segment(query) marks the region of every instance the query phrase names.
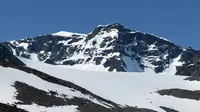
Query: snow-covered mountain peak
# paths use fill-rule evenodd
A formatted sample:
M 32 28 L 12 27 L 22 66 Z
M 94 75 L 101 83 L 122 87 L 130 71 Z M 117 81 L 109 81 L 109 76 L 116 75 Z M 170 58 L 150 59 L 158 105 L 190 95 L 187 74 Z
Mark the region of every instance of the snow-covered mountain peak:
M 181 66 L 175 63 L 184 62 L 190 59 L 188 57 L 189 54 L 194 55 L 195 50 L 191 51 L 184 51 L 184 49 L 170 41 L 161 37 L 152 34 L 140 32 L 133 30 L 129 29 L 118 23 L 113 23 L 115 24 L 101 25 L 98 26 L 88 34 L 82 34 L 62 31 L 49 35 L 43 35 L 32 38 L 29 38 L 21 40 L 17 40 L 10 42 L 3 43 L 12 50 L 15 55 L 24 57 L 29 59 L 36 60 L 56 65 L 66 65 L 67 67 L 79 69 L 83 70 L 104 71 L 110 71 L 133 72 L 145 72 L 149 71 L 157 73 L 162 73 L 171 68 L 176 71 L 176 66 Z M 178 61 L 178 57 L 181 57 Z
M 60 31 L 56 33 L 51 34 L 54 36 L 57 36 L 70 37 L 74 35 L 83 36 L 85 36 L 87 34 L 75 33 L 64 31 Z
M 131 30 L 129 29 L 128 29 L 124 26 L 118 23 L 114 23 L 112 24 L 102 25 L 98 25 L 95 29 L 94 31 L 98 31 L 96 30 L 101 31 L 105 31 L 109 32 L 109 31 L 114 29 L 119 31 L 120 32 L 126 32 L 127 30 L 127 32 Z M 134 30 L 133 29 L 133 31 L 134 31 Z

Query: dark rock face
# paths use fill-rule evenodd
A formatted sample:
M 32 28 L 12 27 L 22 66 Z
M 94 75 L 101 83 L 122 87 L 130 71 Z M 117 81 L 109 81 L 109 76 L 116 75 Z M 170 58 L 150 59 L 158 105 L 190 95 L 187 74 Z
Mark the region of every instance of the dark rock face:
M 187 78 L 184 80 L 195 81 L 200 81 L 200 76 L 192 76 Z
M 12 106 L 7 104 L 0 103 L 0 112 L 28 112 L 22 109 L 17 108 L 16 106 Z
M 108 71 L 113 71 L 114 69 L 116 69 L 116 71 L 125 71 L 125 70 L 123 66 L 125 66 L 125 63 L 122 60 L 118 60 L 116 59 L 116 57 L 114 57 L 107 60 L 107 61 L 104 63 L 104 67 L 109 67 Z M 117 60 L 117 61 L 116 60 Z
M 176 97 L 181 98 L 191 99 L 196 100 L 200 100 L 200 91 L 193 91 L 178 89 L 167 89 L 165 90 L 160 90 L 157 92 L 161 95 L 167 95 Z
M 0 61 L 5 61 L 12 64 L 21 66 L 25 66 L 25 64 L 19 60 L 16 56 L 14 56 L 12 52 L 9 48 L 5 46 L 0 43 Z
M 3 43 L 7 48 L 12 49 L 13 54 L 27 58 L 31 59 L 35 59 L 47 63 L 57 65 L 66 65 L 73 66 L 79 64 L 88 64 L 101 65 L 109 71 L 130 72 L 128 71 L 143 72 L 147 69 L 152 69 L 156 73 L 160 73 L 165 71 L 170 65 L 173 60 L 180 56 L 180 62 L 186 63 L 181 66 L 177 67 L 177 75 L 185 75 L 189 76 L 200 75 L 200 66 L 198 62 L 200 56 L 197 54 L 200 54 L 199 51 L 195 50 L 190 47 L 185 50 L 179 46 L 169 41 L 154 35 L 145 33 L 137 32 L 133 30 L 128 29 L 118 23 L 114 23 L 114 24 L 98 26 L 92 32 L 87 35 L 77 35 L 75 34 L 70 36 L 44 35 L 38 36 L 34 38 L 30 38 L 8 42 Z M 133 66 L 129 67 L 129 63 L 133 63 L 140 67 L 135 67 Z
M 133 57 L 130 58 L 135 58 L 136 61 L 137 59 L 137 61 L 145 66 L 143 62 L 142 64 L 140 60 L 145 58 L 145 60 L 154 66 L 155 66 L 154 71 L 157 73 L 163 72 L 168 66 L 170 64 L 170 60 L 178 57 L 182 51 L 182 49 L 178 46 L 172 43 L 154 36 L 149 34 L 145 34 L 138 32 L 135 33 L 123 33 L 121 34 L 121 38 L 118 40 L 122 46 L 127 44 L 130 46 L 122 48 L 125 49 L 130 52 L 123 53 L 125 54 L 123 55 L 134 56 L 138 56 L 136 57 L 137 58 Z M 164 56 L 166 57 L 163 57 Z
M 162 106 L 159 108 L 161 108 L 167 112 L 178 112 L 178 111 L 173 109 Z
M 22 102 L 19 103 L 21 104 L 26 104 L 31 105 L 33 103 L 37 104 L 41 106 L 49 107 L 58 106 L 62 106 L 67 105 L 67 100 L 66 102 L 63 98 L 57 97 L 53 95 L 48 95 L 50 94 L 46 92 L 35 88 L 24 83 L 17 81 L 16 81 L 13 86 L 16 88 L 17 92 L 16 100 L 17 99 Z
M 177 75 L 192 76 L 200 76 L 200 51 L 197 51 L 191 48 L 187 48 L 183 53 L 182 56 L 181 61 L 185 62 L 182 66 L 178 67 L 177 68 L 177 73 L 176 73 Z

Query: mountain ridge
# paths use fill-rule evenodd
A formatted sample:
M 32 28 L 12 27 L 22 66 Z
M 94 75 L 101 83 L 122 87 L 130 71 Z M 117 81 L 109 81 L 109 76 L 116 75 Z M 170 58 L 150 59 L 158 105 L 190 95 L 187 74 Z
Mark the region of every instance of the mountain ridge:
M 184 53 L 184 49 L 170 41 L 164 38 L 151 34 L 139 32 L 129 29 L 118 23 L 113 23 L 115 24 L 101 25 L 97 26 L 94 30 L 87 34 L 83 34 L 67 32 L 62 31 L 54 34 L 41 35 L 33 38 L 29 38 L 7 42 L 2 43 L 12 50 L 14 55 L 36 60 L 51 64 L 58 65 L 66 65 L 70 67 L 84 70 L 84 69 L 100 71 L 108 71 L 131 72 L 142 72 L 149 71 L 157 73 L 162 73 L 169 69 L 171 65 L 176 64 L 172 62 L 174 60 Z M 181 71 L 180 73 L 181 68 L 179 67 L 176 72 L 176 74 L 182 75 Z M 186 63 L 183 57 L 179 62 Z M 178 67 L 183 65 L 174 65 Z M 84 64 L 84 68 L 80 67 Z M 194 53 L 198 50 L 193 50 Z

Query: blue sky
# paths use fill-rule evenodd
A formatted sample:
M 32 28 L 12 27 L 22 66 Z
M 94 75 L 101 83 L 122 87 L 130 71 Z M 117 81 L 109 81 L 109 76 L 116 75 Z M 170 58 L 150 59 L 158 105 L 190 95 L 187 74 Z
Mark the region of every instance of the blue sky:
M 161 36 L 170 40 L 174 42 L 183 47 L 191 46 L 197 49 L 200 49 L 200 44 L 199 46 L 200 38 L 200 6 L 199 8 L 200 0 L 99 0 L 101 1 L 93 0 L 0 0 L 0 41 L 12 40 L 17 39 L 28 37 L 33 37 L 42 34 L 53 33 L 62 30 L 83 33 L 87 33 L 94 29 L 97 25 L 102 24 L 114 23 L 118 22 L 131 29 L 134 29 L 140 31 L 152 33 Z

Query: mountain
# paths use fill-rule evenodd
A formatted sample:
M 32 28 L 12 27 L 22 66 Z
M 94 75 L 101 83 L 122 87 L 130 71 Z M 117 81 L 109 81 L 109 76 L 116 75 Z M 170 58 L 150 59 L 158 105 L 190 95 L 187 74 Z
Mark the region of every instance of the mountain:
M 32 38 L 28 38 L 0 43 L 0 112 L 24 112 L 28 111 L 33 112 L 43 111 L 52 112 L 58 111 L 63 112 L 152 112 L 183 112 L 196 111 L 200 110 L 199 103 L 200 105 L 200 66 L 199 62 L 200 56 L 200 51 L 194 49 L 190 47 L 183 48 L 172 42 L 164 38 L 152 34 L 144 33 L 129 29 L 118 23 L 103 25 L 97 26 L 94 30 L 87 34 L 74 33 L 63 31 L 51 34 L 37 36 Z
M 152 34 L 137 32 L 137 31 L 128 29 L 117 23 L 106 25 L 100 25 L 96 27 L 93 31 L 88 34 L 82 34 L 67 32 L 62 31 L 54 34 L 43 35 L 32 38 L 28 38 L 9 42 L 5 42 L 2 44 L 11 49 L 14 55 L 23 57 L 34 60 L 39 60 L 39 61 L 55 65 L 66 65 L 70 67 L 83 70 L 102 71 L 134 72 L 148 72 L 163 73 L 174 72 L 173 74 L 183 75 L 190 76 L 196 75 L 200 75 L 198 71 L 192 69 L 192 68 L 199 69 L 198 62 L 198 57 L 199 51 L 195 50 L 191 48 L 184 49 L 170 41 L 166 39 L 156 36 Z

